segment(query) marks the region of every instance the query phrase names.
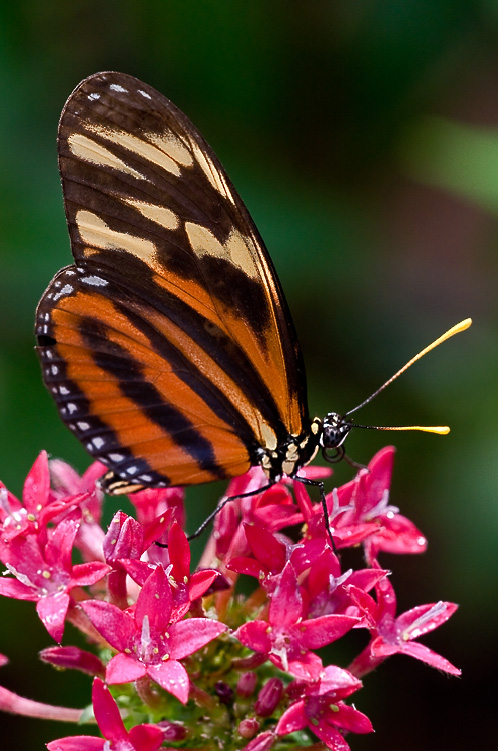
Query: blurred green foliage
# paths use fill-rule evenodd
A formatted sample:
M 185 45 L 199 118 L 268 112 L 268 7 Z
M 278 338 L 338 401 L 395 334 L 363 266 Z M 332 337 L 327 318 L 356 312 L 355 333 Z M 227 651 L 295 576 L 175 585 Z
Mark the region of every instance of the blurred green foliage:
M 490 0 L 320 0 L 310 3 L 196 0 L 95 1 L 21 0 L 0 7 L 0 478 L 18 495 L 30 465 L 42 447 L 83 470 L 90 460 L 62 425 L 41 382 L 32 333 L 34 309 L 49 279 L 71 260 L 56 167 L 56 128 L 64 100 L 81 79 L 103 68 L 121 70 L 148 81 L 186 111 L 218 153 L 266 241 L 282 281 L 306 357 L 311 412 L 322 415 L 329 409 L 347 410 L 361 401 L 416 351 L 463 317 L 474 316 L 474 328 L 430 355 L 362 412 L 361 420 L 370 424 L 451 424 L 449 438 L 400 433 L 392 501 L 430 537 L 429 553 L 419 559 L 382 559 L 393 570 L 402 609 L 441 598 L 459 602 L 462 608 L 450 623 L 426 641 L 465 671 L 460 682 L 398 657 L 368 678 L 356 704 L 372 718 L 377 736 L 353 738 L 353 748 L 455 749 L 492 747 L 494 733 L 493 670 L 498 656 L 494 634 L 498 601 L 497 400 L 498 158 L 498 4 Z M 35 652 L 51 642 L 29 604 L 3 601 L 0 651 L 11 657 L 0 683 L 35 699 L 82 707 L 90 698 L 86 679 L 38 665 Z M 1 738 L 13 737 L 19 749 L 41 748 L 43 742 L 77 730 L 0 715 Z M 357 431 L 347 449 L 356 460 L 366 462 L 385 441 L 383 434 Z M 220 488 L 188 491 L 191 525 L 205 514 Z M 341 483 L 352 476 L 348 466 L 339 466 L 335 475 Z M 75 634 L 68 628 L 65 643 L 72 643 Z

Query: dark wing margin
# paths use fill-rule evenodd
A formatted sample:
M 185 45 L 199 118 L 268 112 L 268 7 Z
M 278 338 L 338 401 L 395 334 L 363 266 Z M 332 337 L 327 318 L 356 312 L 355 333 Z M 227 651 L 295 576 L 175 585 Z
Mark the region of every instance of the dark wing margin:
M 142 484 L 190 484 L 242 473 L 254 460 L 253 451 L 259 446 L 270 449 L 290 435 L 300 435 L 308 418 L 304 369 L 291 318 L 272 263 L 248 213 L 213 152 L 185 115 L 153 88 L 124 73 L 100 73 L 82 82 L 68 99 L 59 125 L 59 159 L 67 220 L 76 266 L 61 271 L 46 291 L 37 311 L 37 330 L 46 383 L 56 399 L 62 417 L 90 451 L 123 478 L 142 477 Z M 69 405 L 77 406 L 79 419 L 74 421 Z

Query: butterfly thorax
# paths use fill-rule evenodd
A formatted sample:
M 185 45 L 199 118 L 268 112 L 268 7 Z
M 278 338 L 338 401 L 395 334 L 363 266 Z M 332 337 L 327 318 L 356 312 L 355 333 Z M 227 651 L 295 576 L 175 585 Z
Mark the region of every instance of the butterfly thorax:
M 270 482 L 278 482 L 283 475 L 294 476 L 300 468 L 306 465 L 313 460 L 319 448 L 322 431 L 322 421 L 316 417 L 311 422 L 307 430 L 303 431 L 299 436 L 288 435 L 287 439 L 279 444 L 275 448 L 259 447 L 256 453 L 257 462 L 262 468 Z

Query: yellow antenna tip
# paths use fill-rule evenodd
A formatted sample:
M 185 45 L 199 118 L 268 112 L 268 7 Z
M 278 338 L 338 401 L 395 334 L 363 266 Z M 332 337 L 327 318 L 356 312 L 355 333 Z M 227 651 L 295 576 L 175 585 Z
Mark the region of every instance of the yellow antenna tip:
M 449 426 L 390 426 L 388 427 L 381 427 L 375 428 L 381 430 L 404 431 L 418 431 L 429 432 L 441 435 L 447 435 L 450 431 Z
M 456 324 L 460 331 L 466 330 L 465 329 L 469 328 L 472 323 L 472 318 L 468 318 L 464 319 L 460 324 Z

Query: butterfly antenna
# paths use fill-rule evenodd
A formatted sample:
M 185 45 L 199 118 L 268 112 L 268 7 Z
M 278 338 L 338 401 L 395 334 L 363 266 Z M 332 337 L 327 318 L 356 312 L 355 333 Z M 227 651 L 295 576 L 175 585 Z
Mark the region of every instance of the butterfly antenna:
M 453 336 L 469 328 L 472 322 L 472 318 L 467 318 L 451 328 L 412 358 L 372 394 L 360 404 L 347 412 L 343 417 L 346 417 L 360 409 L 369 403 L 380 393 L 411 366 L 429 352 Z M 387 427 L 380 427 L 350 424 L 351 427 L 357 427 L 369 429 L 399 431 L 413 430 L 436 433 L 442 435 L 448 434 L 451 429 L 447 426 L 409 426 Z

